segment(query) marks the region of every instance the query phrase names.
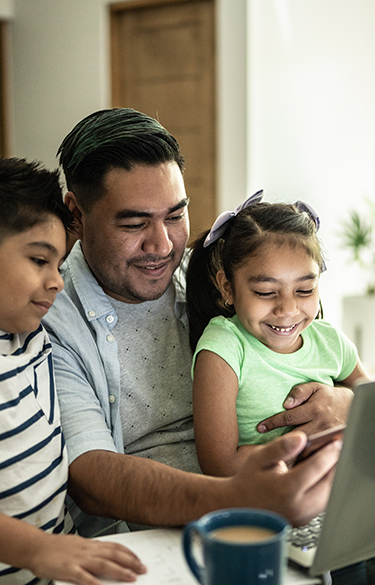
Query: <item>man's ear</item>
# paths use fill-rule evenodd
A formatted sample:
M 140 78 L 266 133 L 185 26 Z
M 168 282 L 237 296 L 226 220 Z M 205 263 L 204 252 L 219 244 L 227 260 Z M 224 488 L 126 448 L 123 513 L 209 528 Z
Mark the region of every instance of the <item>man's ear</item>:
M 233 302 L 232 287 L 223 270 L 219 270 L 216 275 L 216 280 L 218 284 L 222 297 L 225 303 L 232 306 Z
M 79 206 L 77 201 L 76 196 L 73 191 L 69 191 L 65 194 L 64 201 L 65 203 L 74 216 L 74 234 L 78 239 L 82 239 L 82 212 Z

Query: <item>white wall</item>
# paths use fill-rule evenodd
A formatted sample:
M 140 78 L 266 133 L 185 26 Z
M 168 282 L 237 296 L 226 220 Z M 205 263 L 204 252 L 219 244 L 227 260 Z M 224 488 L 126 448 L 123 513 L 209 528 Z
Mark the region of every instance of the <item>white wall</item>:
M 15 127 L 15 155 L 41 160 L 49 167 L 56 167 L 55 153 L 63 137 L 81 118 L 98 109 L 110 107 L 109 22 L 108 6 L 111 0 L 14 0 L 16 9 L 12 27 Z M 247 0 L 216 0 L 217 45 L 218 65 L 218 132 L 219 140 L 218 163 L 219 202 L 225 199 L 225 193 L 234 192 L 241 198 L 246 188 L 246 126 L 244 122 L 246 111 L 246 12 Z
M 249 191 L 263 187 L 269 200 L 293 201 L 303 199 L 314 206 L 322 219 L 321 236 L 328 255 L 328 270 L 321 278 L 321 291 L 326 318 L 340 327 L 341 315 L 341 296 L 364 291 L 364 282 L 362 277 L 348 260 L 349 254 L 341 248 L 340 223 L 348 214 L 348 209 L 363 207 L 362 197 L 366 196 L 374 198 L 375 186 L 375 39 L 374 34 L 375 6 L 372 0 L 262 0 L 249 0 L 248 30 L 249 40 L 248 78 L 250 91 L 248 137 Z
M 13 17 L 14 17 L 14 1 L 12 0 L 0 0 L 0 18 L 3 19 L 9 19 Z
M 241 202 L 246 193 L 248 180 L 247 163 L 247 119 L 248 113 L 247 76 L 248 59 L 247 52 L 247 0 L 216 0 L 216 31 L 217 75 L 217 139 L 218 145 L 217 162 L 218 206 L 221 210 L 233 208 L 234 201 Z
M 13 85 L 15 128 L 15 155 L 41 160 L 49 167 L 56 168 L 55 154 L 62 139 L 71 128 L 83 117 L 96 110 L 109 106 L 108 37 L 105 0 L 15 0 L 15 17 L 12 23 Z
M 359 275 L 348 262 L 348 254 L 340 249 L 339 223 L 353 204 L 360 206 L 362 195 L 373 196 L 374 187 L 375 85 L 375 39 L 373 33 L 375 5 L 372 0 L 223 0 L 216 0 L 218 73 L 218 190 L 220 210 L 232 208 L 251 192 L 263 186 L 267 200 L 289 200 L 304 199 L 316 208 L 322 219 L 321 236 L 328 254 L 329 270 L 322 276 L 321 289 L 327 317 L 336 325 L 340 325 L 341 313 L 340 296 L 363 291 Z M 108 0 L 0 0 L 0 9 L 14 11 L 12 37 L 15 155 L 43 161 L 50 168 L 56 167 L 55 153 L 62 139 L 78 120 L 93 111 L 110 106 L 109 71 Z

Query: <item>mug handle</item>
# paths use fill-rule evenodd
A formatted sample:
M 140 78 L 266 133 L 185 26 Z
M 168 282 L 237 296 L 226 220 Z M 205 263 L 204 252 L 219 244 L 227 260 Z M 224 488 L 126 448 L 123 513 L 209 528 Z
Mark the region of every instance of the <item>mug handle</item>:
M 190 568 L 194 575 L 200 583 L 203 583 L 203 567 L 199 566 L 194 557 L 192 551 L 192 538 L 194 532 L 200 534 L 200 531 L 197 525 L 197 522 L 193 521 L 188 524 L 185 528 L 183 534 L 183 548 L 186 560 Z

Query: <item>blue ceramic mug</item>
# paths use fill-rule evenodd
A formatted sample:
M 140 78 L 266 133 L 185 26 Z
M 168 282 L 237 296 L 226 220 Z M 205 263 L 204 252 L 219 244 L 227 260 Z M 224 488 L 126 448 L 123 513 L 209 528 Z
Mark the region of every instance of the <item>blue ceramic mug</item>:
M 185 527 L 183 535 L 183 546 L 185 556 L 191 570 L 200 583 L 204 585 L 281 585 L 286 566 L 287 552 L 287 538 L 290 528 L 287 520 L 278 514 L 263 510 L 243 508 L 233 508 L 209 513 L 198 520 L 190 523 Z M 202 564 L 197 562 L 196 557 L 198 552 L 193 545 L 197 534 L 201 543 L 201 550 Z

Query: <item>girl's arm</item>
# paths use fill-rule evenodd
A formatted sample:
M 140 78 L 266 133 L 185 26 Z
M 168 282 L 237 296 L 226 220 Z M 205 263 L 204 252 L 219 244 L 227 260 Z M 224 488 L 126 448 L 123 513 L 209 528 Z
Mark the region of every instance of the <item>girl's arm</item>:
M 345 379 L 340 381 L 340 384 L 342 384 L 347 387 L 352 388 L 353 388 L 354 384 L 361 378 L 363 379 L 364 378 L 368 380 L 370 379 L 363 366 L 360 360 L 361 359 L 358 359 L 355 367 L 351 374 Z
M 197 356 L 194 373 L 193 394 L 193 407 L 194 429 L 198 459 L 203 473 L 218 476 L 230 476 L 235 474 L 247 457 L 258 446 L 252 445 L 245 445 L 238 447 L 239 438 L 236 407 L 236 402 L 238 391 L 238 380 L 235 373 L 225 360 L 213 352 L 206 350 L 201 350 Z
M 127 582 L 132 582 L 136 580 L 136 575 L 144 573 L 145 569 L 137 557 L 128 549 L 116 543 L 95 541 L 87 539 L 74 535 L 64 535 L 50 534 L 25 522 L 0 513 L 0 561 L 13 566 L 27 569 L 40 578 L 57 579 L 64 580 L 81 585 L 100 585 L 101 581 L 93 575 L 103 575 Z

